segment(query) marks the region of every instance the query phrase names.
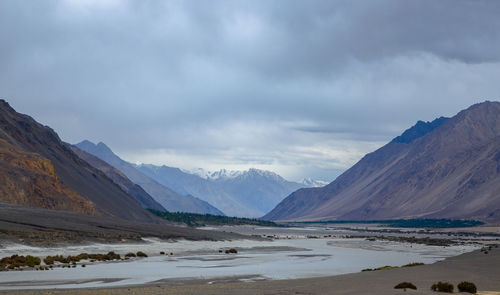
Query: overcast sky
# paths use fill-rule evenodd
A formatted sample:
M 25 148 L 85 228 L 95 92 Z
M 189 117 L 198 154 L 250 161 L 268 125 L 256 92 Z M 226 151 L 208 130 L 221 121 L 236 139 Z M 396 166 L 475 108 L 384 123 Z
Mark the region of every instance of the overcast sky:
M 189 169 L 200 167 L 210 170 L 260 168 L 277 172 L 291 180 L 309 177 L 330 181 L 366 154 L 383 145 L 419 120 L 431 120 L 440 116 L 451 116 L 472 104 L 486 100 L 499 100 L 500 93 L 500 1 L 350 1 L 293 1 L 289 0 L 277 1 L 149 1 L 91 0 L 43 1 L 1 0 L 0 5 L 0 96 L 18 110 L 55 129 L 63 140 L 74 144 L 86 138 L 95 142 L 103 141 L 124 159 L 134 162 L 161 164 Z

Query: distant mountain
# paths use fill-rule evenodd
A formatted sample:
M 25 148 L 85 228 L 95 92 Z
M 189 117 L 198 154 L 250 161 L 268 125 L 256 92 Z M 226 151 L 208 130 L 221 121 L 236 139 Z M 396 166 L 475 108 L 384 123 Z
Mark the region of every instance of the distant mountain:
M 190 194 L 207 201 L 223 211 L 227 215 L 231 216 L 250 217 L 261 217 L 270 210 L 285 197 L 296 189 L 312 185 L 312 183 L 307 185 L 288 181 L 273 172 L 255 169 L 250 169 L 246 171 L 231 171 L 223 169 L 215 172 L 209 172 L 202 169 L 197 169 L 189 173 L 178 168 L 163 166 L 158 166 L 146 164 L 136 166 L 137 169 L 164 185 L 179 193 L 186 194 Z
M 112 180 L 117 184 L 126 192 L 133 197 L 140 203 L 142 207 L 148 209 L 152 209 L 160 211 L 165 211 L 166 209 L 152 198 L 151 196 L 138 185 L 134 183 L 125 176 L 122 172 L 100 159 L 82 150 L 75 146 L 70 145 L 70 147 L 74 153 L 87 162 L 104 173 Z
M 305 178 L 300 181 L 300 182 L 305 188 L 316 187 L 321 187 L 325 186 L 330 183 L 320 180 L 316 180 L 309 178 Z
M 95 144 L 87 140 L 85 140 L 75 145 L 80 149 L 99 158 L 120 171 L 136 184 L 140 186 L 160 204 L 169 211 L 174 212 L 186 212 L 219 215 L 224 215 L 221 211 L 204 201 L 189 195 L 182 195 L 173 191 L 169 188 L 161 184 L 139 171 L 134 165 L 123 160 L 112 152 L 112 150 L 102 142 Z
M 367 220 L 405 218 L 435 218 L 476 219 L 488 222 L 500 222 L 500 102 L 486 102 L 471 106 L 450 119 L 440 118 L 432 122 L 419 122 L 389 143 L 372 153 L 368 154 L 352 167 L 327 186 L 317 188 L 299 189 L 285 199 L 264 218 L 272 220 Z
M 159 221 L 142 207 L 136 200 L 125 192 L 104 174 L 81 159 L 63 142 L 53 130 L 38 123 L 29 116 L 17 113 L 6 101 L 0 99 L 0 202 L 9 203 L 23 206 L 72 211 L 92 215 L 100 215 L 117 217 L 133 221 Z

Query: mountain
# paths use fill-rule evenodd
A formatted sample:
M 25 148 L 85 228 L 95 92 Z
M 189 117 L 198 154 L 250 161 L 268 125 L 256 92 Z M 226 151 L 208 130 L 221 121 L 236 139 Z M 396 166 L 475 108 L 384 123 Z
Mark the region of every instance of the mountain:
M 299 189 L 285 199 L 263 218 L 273 220 L 369 220 L 403 218 L 437 218 L 474 219 L 490 222 L 500 222 L 500 102 L 485 102 L 471 106 L 450 119 L 440 118 L 432 122 L 419 122 L 401 135 L 373 153 L 368 154 L 352 167 L 328 185 L 320 188 Z
M 101 171 L 112 180 L 117 184 L 126 192 L 133 197 L 140 203 L 142 207 L 148 209 L 152 209 L 160 211 L 165 211 L 166 209 L 152 198 L 151 196 L 138 185 L 134 183 L 130 180 L 121 172 L 117 169 L 100 159 L 82 150 L 75 146 L 70 146 L 73 152 L 79 156 L 82 159 Z
M 322 187 L 327 185 L 328 183 L 328 182 L 320 180 L 315 180 L 311 178 L 305 178 L 300 181 L 300 182 L 303 186 L 304 187 Z
M 250 217 L 260 217 L 268 212 L 286 196 L 297 189 L 305 186 L 304 184 L 289 182 L 273 172 L 256 169 L 250 169 L 246 171 L 231 171 L 223 169 L 215 172 L 209 172 L 202 169 L 197 169 L 190 173 L 185 172 L 178 168 L 163 166 L 157 166 L 148 164 L 136 165 L 137 169 L 164 185 L 179 193 L 186 194 L 190 194 L 207 201 L 223 211 L 227 215 L 231 216 Z
M 72 211 L 85 214 L 111 216 L 136 221 L 158 221 L 158 219 L 142 208 L 136 200 L 125 192 L 104 174 L 81 159 L 65 144 L 51 128 L 41 125 L 29 116 L 17 113 L 6 101 L 0 99 L 0 198 L 0 202 L 32 207 Z
M 160 204 L 169 211 L 174 212 L 186 212 L 219 215 L 224 215 L 222 212 L 205 201 L 199 199 L 189 195 L 182 195 L 161 184 L 144 174 L 134 167 L 134 165 L 123 160 L 119 157 L 107 146 L 102 142 L 95 144 L 87 140 L 85 140 L 75 145 L 80 149 L 104 161 L 120 171 L 133 182 L 141 187 Z

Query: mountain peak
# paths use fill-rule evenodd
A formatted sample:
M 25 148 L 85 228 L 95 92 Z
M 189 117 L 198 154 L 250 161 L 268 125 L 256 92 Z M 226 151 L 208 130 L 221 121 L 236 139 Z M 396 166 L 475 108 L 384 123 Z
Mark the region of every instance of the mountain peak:
M 113 152 L 107 145 L 102 142 L 97 143 L 99 144 L 94 144 L 94 143 L 88 140 L 83 140 L 83 141 L 74 145 L 76 146 L 83 150 L 95 155 L 97 154 L 101 156 L 107 155 L 108 156 L 116 156 Z
M 419 120 L 415 125 L 408 129 L 403 132 L 403 134 L 393 139 L 392 142 L 404 143 L 406 144 L 410 143 L 416 139 L 421 137 L 432 131 L 441 125 L 449 119 L 445 117 L 440 117 L 430 122 L 426 122 Z
M 330 183 L 329 182 L 320 180 L 315 180 L 311 178 L 304 178 L 298 183 L 300 183 L 307 187 L 321 187 L 325 186 Z
M 441 218 L 472 219 L 496 222 L 500 219 L 500 202 L 499 196 L 500 164 L 500 103 L 496 102 L 485 102 L 471 106 L 449 119 L 442 117 L 430 122 L 420 121 L 392 141 L 399 144 L 387 144 L 366 156 L 325 187 L 298 190 L 286 198 L 263 218 L 277 220 L 364 220 L 414 218 Z

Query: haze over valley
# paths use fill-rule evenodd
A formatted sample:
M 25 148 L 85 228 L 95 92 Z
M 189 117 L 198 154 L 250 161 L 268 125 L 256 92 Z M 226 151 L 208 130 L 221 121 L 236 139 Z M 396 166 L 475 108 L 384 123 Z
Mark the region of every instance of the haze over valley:
M 0 0 L 0 295 L 235 294 L 239 295 L 268 294 L 435 294 L 439 292 L 487 295 L 500 294 L 500 85 L 500 2 L 492 0 L 384 0 L 362 1 L 326 0 L 297 1 L 195 0 L 55 0 L 33 1 Z

